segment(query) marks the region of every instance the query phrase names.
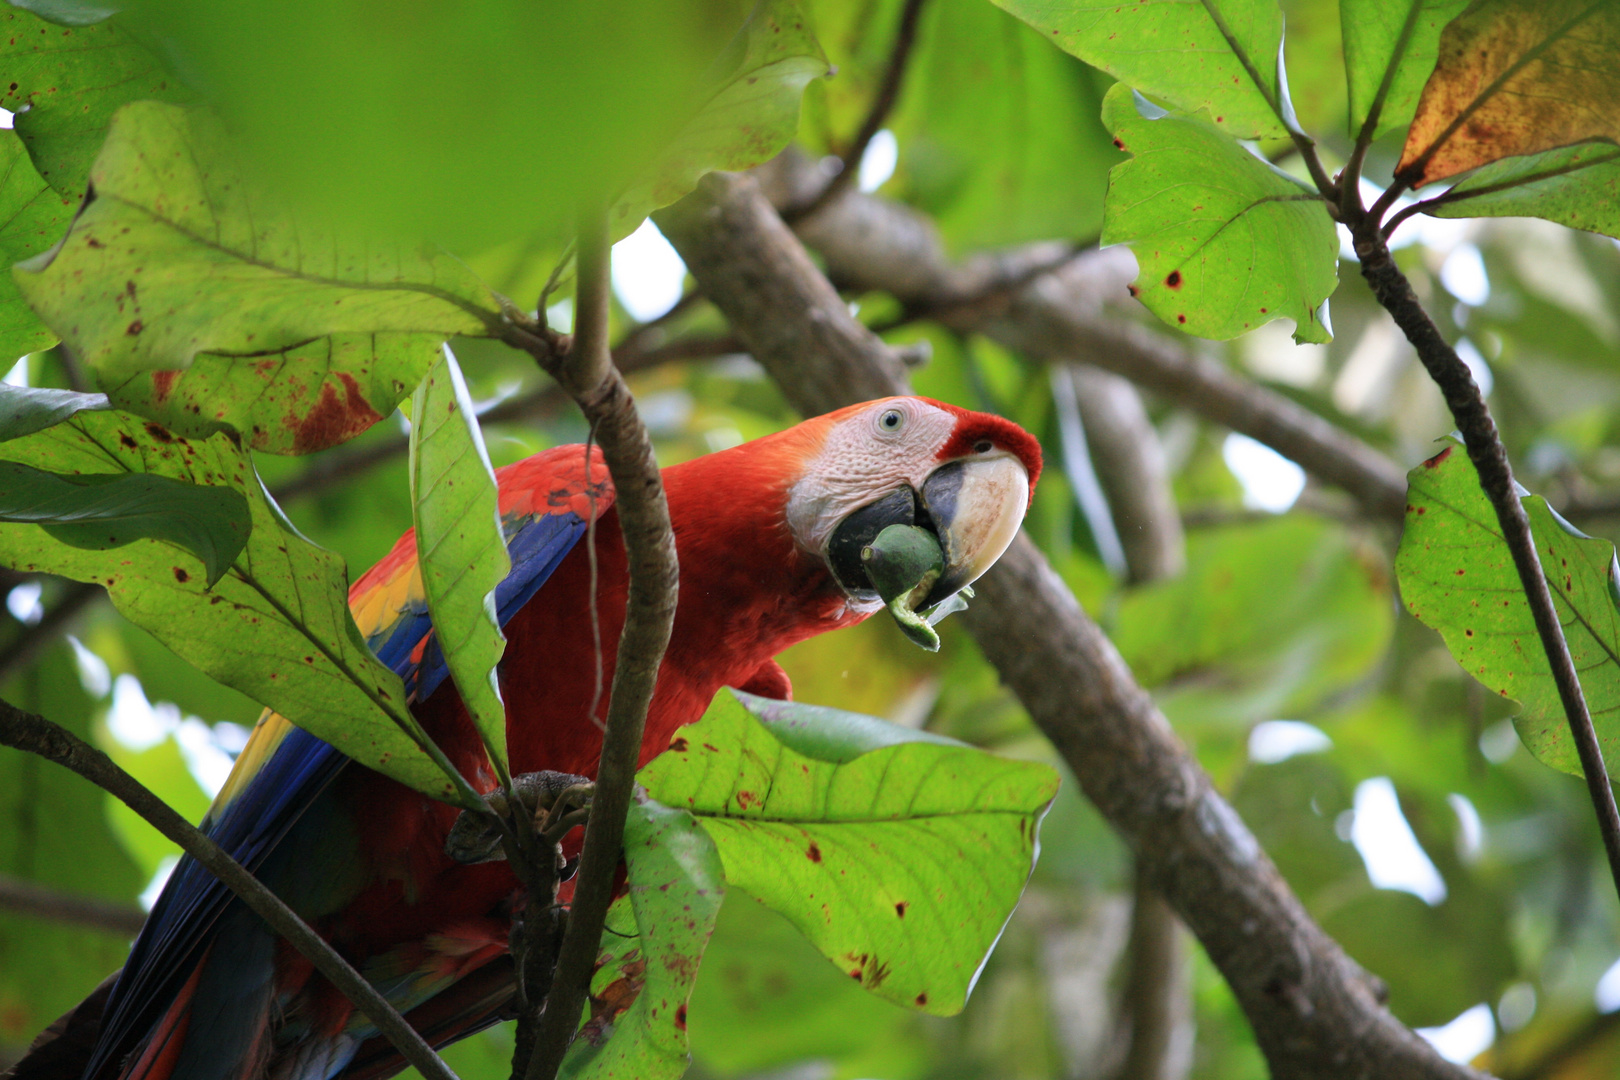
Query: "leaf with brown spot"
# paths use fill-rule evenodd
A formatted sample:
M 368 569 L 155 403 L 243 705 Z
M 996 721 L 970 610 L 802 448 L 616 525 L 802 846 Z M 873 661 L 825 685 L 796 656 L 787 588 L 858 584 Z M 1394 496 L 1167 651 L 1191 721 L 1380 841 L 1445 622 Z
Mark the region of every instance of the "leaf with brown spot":
M 716 846 L 690 813 L 655 803 L 642 795 L 630 808 L 625 831 L 628 895 L 617 900 L 608 911 L 607 925 L 618 932 L 603 936 L 603 954 L 592 980 L 590 1016 L 562 1063 L 558 1080 L 604 1080 L 627 1077 L 643 1080 L 678 1080 L 689 1064 L 686 1007 L 726 892 L 725 879 Z
M 1484 0 L 1449 24 L 1441 35 L 1439 61 L 1424 90 L 1395 175 L 1414 188 L 1509 157 L 1534 154 L 1593 140 L 1620 142 L 1620 7 L 1607 0 Z
M 1465 452 L 1439 455 L 1408 473 L 1411 505 L 1433 511 L 1422 516 L 1410 511 L 1395 563 L 1402 596 L 1412 614 L 1440 632 L 1456 661 L 1494 692 L 1518 700 L 1524 708 L 1513 720 L 1522 740 L 1537 758 L 1557 769 L 1579 775 L 1581 770 L 1563 709 L 1522 588 L 1492 508 L 1480 488 L 1475 469 Z M 1568 573 L 1548 575 L 1549 588 L 1610 770 L 1620 767 L 1620 570 L 1612 542 L 1584 535 L 1559 517 L 1539 495 L 1522 498 L 1542 561 L 1568 562 Z M 1459 579 L 1459 563 L 1466 565 L 1466 575 Z
M 788 918 L 829 959 L 869 991 L 909 1008 L 925 993 L 928 1012 L 949 1016 L 961 1010 L 973 979 L 1023 890 L 1035 854 L 1035 825 L 1056 793 L 1057 774 L 1042 764 L 1005 760 L 964 744 L 839 710 L 760 698 L 727 689 L 719 694 L 690 736 L 688 752 L 661 754 L 638 775 L 655 799 L 691 810 L 718 845 L 729 881 Z

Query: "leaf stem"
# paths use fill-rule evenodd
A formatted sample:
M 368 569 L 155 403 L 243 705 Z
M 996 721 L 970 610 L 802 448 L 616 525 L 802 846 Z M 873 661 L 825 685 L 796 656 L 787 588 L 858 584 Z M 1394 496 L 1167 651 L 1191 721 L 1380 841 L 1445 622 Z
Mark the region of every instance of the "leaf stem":
M 102 753 L 53 722 L 0 700 L 0 744 L 37 755 L 67 768 L 119 799 L 216 877 L 311 963 L 366 1016 L 413 1067 L 429 1080 L 456 1080 L 455 1074 L 388 1001 L 276 895 L 219 846 Z
M 568 353 L 561 356 L 531 336 L 525 346 L 579 405 L 596 434 L 617 492 L 615 505 L 628 561 L 629 593 L 610 694 L 607 724 L 574 895 L 536 1045 L 523 1072 L 527 1080 L 554 1078 L 578 1026 L 598 951 L 620 852 L 646 718 L 675 616 L 678 576 L 674 538 L 660 474 L 650 440 L 627 387 L 612 360 L 608 340 L 610 237 L 606 206 L 587 208 L 580 218 L 575 332 Z
M 1405 276 L 1394 263 L 1375 216 L 1371 213 L 1358 219 L 1354 227 L 1355 246 L 1363 275 L 1380 303 L 1394 318 L 1446 399 L 1513 558 L 1576 745 L 1616 890 L 1620 894 L 1620 819 L 1592 719 L 1535 546 L 1528 519 L 1517 492 L 1509 462 L 1490 411 L 1468 369 L 1425 312 Z
M 1349 212 L 1351 208 L 1350 196 L 1344 192 L 1358 189 L 1365 157 L 1374 139 L 1383 108 L 1398 68 L 1411 41 L 1423 6 L 1421 0 L 1408 0 L 1408 11 L 1388 64 L 1372 100 L 1349 159 L 1341 175 L 1341 200 L 1345 211 Z

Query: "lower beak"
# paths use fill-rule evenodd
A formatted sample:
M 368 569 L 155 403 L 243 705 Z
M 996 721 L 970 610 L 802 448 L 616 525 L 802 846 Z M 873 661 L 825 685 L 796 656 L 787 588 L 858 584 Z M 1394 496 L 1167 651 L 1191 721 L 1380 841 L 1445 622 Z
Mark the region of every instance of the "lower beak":
M 944 551 L 946 568 L 919 609 L 931 607 L 972 583 L 994 564 L 1016 536 L 1029 502 L 1029 477 L 1022 463 L 1009 454 L 951 462 L 934 471 L 923 484 L 920 497 Z

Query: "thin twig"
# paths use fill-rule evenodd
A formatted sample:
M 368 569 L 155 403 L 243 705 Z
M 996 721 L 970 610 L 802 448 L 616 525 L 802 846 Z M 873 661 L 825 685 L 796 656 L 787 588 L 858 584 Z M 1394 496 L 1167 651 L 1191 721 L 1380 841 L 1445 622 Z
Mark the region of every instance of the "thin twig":
M 37 755 L 66 767 L 119 799 L 214 875 L 301 954 L 366 1016 L 413 1067 L 430 1080 L 456 1080 L 455 1075 L 386 999 L 281 900 L 220 847 L 113 762 L 108 756 L 52 722 L 0 700 L 0 744 Z
M 68 892 L 0 873 L 0 909 L 20 913 L 34 917 L 107 931 L 116 934 L 130 936 L 138 933 L 145 921 L 145 913 L 136 905 L 75 893 Z
M 1616 889 L 1620 894 L 1620 818 L 1588 707 L 1535 546 L 1528 518 L 1515 488 L 1512 471 L 1493 418 L 1469 370 L 1426 313 L 1407 280 L 1392 259 L 1376 218 L 1370 213 L 1355 222 L 1353 232 L 1361 270 L 1381 305 L 1393 316 L 1445 398 L 1460 431 L 1483 490 L 1492 505 L 1525 592 L 1580 759 Z
M 858 174 L 860 164 L 871 141 L 882 128 L 898 99 L 911 53 L 915 44 L 920 16 L 926 0 L 906 0 L 900 16 L 888 62 L 876 96 L 854 140 L 841 157 L 841 166 L 816 196 L 804 205 L 790 209 L 782 216 L 790 223 L 811 216 L 839 196 Z
M 607 342 L 610 248 L 606 209 L 598 208 L 581 216 L 575 330 L 570 351 L 563 357 L 518 332 L 508 342 L 528 350 L 577 402 L 594 429 L 616 489 L 615 508 L 627 556 L 629 583 L 627 605 L 610 692 L 607 725 L 571 908 L 538 1038 L 525 1070 L 526 1080 L 552 1080 L 578 1027 L 598 952 L 641 747 L 646 716 L 674 619 L 678 579 L 674 539 L 660 474 L 649 437 L 636 412 L 630 392 L 613 363 Z

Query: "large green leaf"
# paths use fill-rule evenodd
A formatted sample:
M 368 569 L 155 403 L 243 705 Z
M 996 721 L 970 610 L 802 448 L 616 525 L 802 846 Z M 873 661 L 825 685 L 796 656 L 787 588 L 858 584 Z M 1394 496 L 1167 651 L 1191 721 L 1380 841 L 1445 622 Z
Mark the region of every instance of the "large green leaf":
M 328 448 L 360 434 L 391 413 L 437 359 L 442 341 L 437 335 L 408 333 L 339 333 L 270 352 L 239 355 L 198 354 L 188 369 L 137 372 L 120 381 L 106 380 L 109 396 L 121 407 L 160 422 L 174 432 L 202 438 L 218 430 L 234 430 L 251 448 L 278 454 L 302 455 Z
M 204 113 L 152 102 L 138 102 L 119 111 L 91 174 L 95 195 L 80 212 L 62 246 L 13 271 L 29 302 L 83 359 L 114 380 L 142 370 L 185 369 L 200 352 L 263 356 L 271 364 L 281 350 L 332 334 L 402 332 L 447 335 L 485 333 L 497 306 L 474 277 L 451 258 L 399 245 L 347 242 L 324 230 L 275 211 L 239 170 L 219 128 Z
M 609 910 L 608 927 L 621 930 L 633 915 L 634 935 L 605 934 L 604 949 L 592 986 L 589 1021 L 570 1048 L 557 1075 L 566 1080 L 601 1080 L 629 1076 L 642 1080 L 678 1080 L 689 1064 L 687 1029 L 688 1000 L 726 891 L 720 856 L 714 842 L 689 812 L 669 808 L 643 798 L 632 804 L 626 822 L 624 843 L 629 893 Z
M 102 22 L 108 12 L 86 13 L 95 25 L 49 22 L 11 6 L 0 9 L 0 105 L 16 114 L 15 128 L 42 178 L 72 206 L 83 198 L 91 165 L 101 147 L 114 112 L 134 100 L 184 101 L 193 96 L 151 51 L 127 31 L 121 18 Z M 36 4 L 39 14 L 59 17 L 62 12 L 43 10 Z
M 1458 663 L 1493 692 L 1520 702 L 1522 710 L 1513 721 L 1527 747 L 1544 763 L 1577 775 L 1582 771 L 1565 716 L 1530 609 L 1494 512 L 1479 486 L 1477 474 L 1460 443 L 1450 438 L 1444 450 L 1409 473 L 1408 510 L 1396 565 L 1404 602 L 1413 615 L 1440 632 Z M 1620 767 L 1620 572 L 1612 542 L 1583 535 L 1562 519 L 1538 495 L 1523 498 L 1541 562 L 1609 769 Z
M 996 0 L 997 4 L 1046 33 L 1066 51 L 1179 110 L 1191 113 L 1206 108 L 1218 129 L 1238 138 L 1280 137 L 1287 133 L 1282 121 L 1287 107 L 1278 85 L 1278 60 L 1283 28 L 1282 12 L 1275 0 L 1206 0 L 1202 2 L 1100 3 L 1095 0 Z
M 741 170 L 771 159 L 787 145 L 798 129 L 800 100 L 807 83 L 828 73 L 828 65 L 797 0 L 764 0 L 751 15 L 729 51 L 738 54 L 735 66 L 712 90 L 694 116 L 681 125 L 673 138 L 661 146 L 659 156 L 649 175 L 633 184 L 613 210 L 614 235 L 623 236 L 634 230 L 651 211 L 673 203 L 693 190 L 703 174 L 715 170 Z
M 1143 112 L 1158 112 L 1135 98 L 1129 87 L 1118 83 L 1105 97 L 1103 119 L 1121 149 L 1133 156 L 1111 170 L 1102 239 L 1103 243 L 1129 242 L 1142 270 L 1132 292 L 1161 319 L 1194 335 L 1230 339 L 1283 316 L 1294 320 L 1296 342 L 1330 341 L 1325 311 L 1326 299 L 1337 285 L 1338 237 L 1323 200 L 1308 187 L 1258 158 L 1202 118 L 1167 115 L 1151 118 Z
M 1409 124 L 1417 109 L 1419 97 L 1438 56 L 1440 35 L 1446 24 L 1465 8 L 1469 0 L 1341 0 L 1340 13 L 1349 89 L 1349 131 L 1358 135 L 1376 101 L 1379 110 L 1373 133 L 1375 138 Z
M 33 433 L 65 420 L 81 410 L 105 410 L 111 407 L 105 395 L 79 393 L 62 389 L 19 387 L 0 383 L 0 442 Z
M 0 264 L 7 266 L 34 256 L 52 246 L 66 229 L 73 212 L 73 201 L 50 189 L 35 170 L 15 131 L 0 131 Z M 53 345 L 57 338 L 25 302 L 15 283 L 8 277 L 0 283 L 0 363 Z
M 496 668 L 506 646 L 495 607 L 495 589 L 511 570 L 501 523 L 497 487 L 468 391 L 454 356 L 446 349 L 440 362 L 417 389 L 413 404 L 409 462 L 418 562 L 437 641 L 462 700 L 503 776 L 507 770 L 506 719 Z
M 1620 146 L 1599 142 L 1566 147 L 1534 155 L 1503 159 L 1480 168 L 1441 196 L 1444 201 L 1427 211 L 1435 217 L 1493 217 L 1534 216 L 1575 228 L 1620 238 Z
M 102 584 L 120 612 L 208 674 L 281 713 L 356 760 L 437 798 L 450 796 L 448 779 L 405 730 L 413 726 L 400 680 L 370 654 L 348 611 L 344 562 L 301 537 L 265 493 L 244 452 L 225 434 L 193 442 L 126 413 L 86 411 L 39 433 L 0 444 L 0 459 L 67 474 L 126 472 L 226 488 L 246 499 L 252 515 L 252 533 L 241 555 L 212 589 L 207 586 L 202 564 L 193 554 L 158 540 L 139 540 L 121 549 L 116 559 L 63 544 L 35 525 L 0 525 L 0 565 Z
M 939 1016 L 960 1012 L 981 966 L 1022 891 L 1035 855 L 1038 821 L 1057 790 L 1057 775 L 1045 765 L 1000 759 L 981 751 L 859 717 L 842 734 L 811 736 L 795 750 L 774 734 L 798 708 L 722 691 L 702 721 L 685 730 L 639 776 L 656 800 L 692 810 L 719 847 L 728 880 L 789 918 L 831 960 L 873 993 Z M 742 703 L 748 701 L 772 718 L 770 728 L 755 720 Z M 809 728 L 815 720 L 801 717 L 799 727 Z
M 65 891 L 130 904 L 147 880 L 108 826 L 101 792 L 65 769 L 32 754 L 0 750 L 0 873 Z M 0 1048 L 20 1052 L 47 1023 L 76 1003 L 127 958 L 128 940 L 121 935 L 0 909 Z M 71 649 L 61 641 L 47 650 L 38 666 L 12 676 L 0 689 L 0 695 L 19 707 L 41 714 L 89 741 L 93 703 L 80 686 Z
M 604 5 L 546 4 L 509 0 L 391 12 L 365 0 L 154 0 L 131 12 L 163 38 L 247 145 L 265 178 L 298 202 L 370 231 L 431 239 L 465 253 L 546 226 L 570 229 L 581 202 L 622 191 L 654 164 L 662 146 L 701 106 L 728 42 L 741 28 L 751 5 L 731 0 L 673 4 L 660 0 L 626 0 Z
M 145 539 L 161 541 L 191 553 L 204 564 L 207 585 L 212 587 L 245 546 L 251 527 L 247 499 L 229 488 L 200 486 L 166 477 L 131 473 L 59 475 L 9 461 L 0 461 L 0 522 L 39 524 L 52 539 L 87 551 L 105 551 Z

